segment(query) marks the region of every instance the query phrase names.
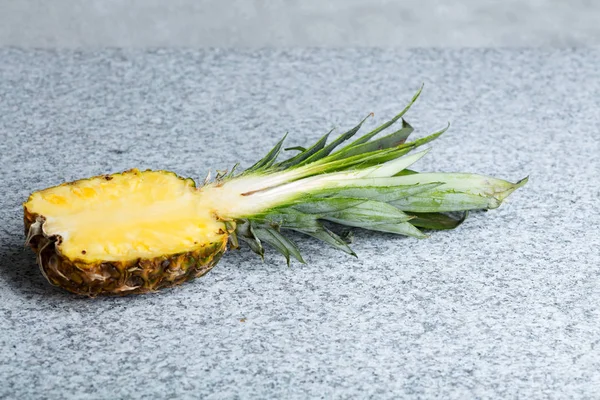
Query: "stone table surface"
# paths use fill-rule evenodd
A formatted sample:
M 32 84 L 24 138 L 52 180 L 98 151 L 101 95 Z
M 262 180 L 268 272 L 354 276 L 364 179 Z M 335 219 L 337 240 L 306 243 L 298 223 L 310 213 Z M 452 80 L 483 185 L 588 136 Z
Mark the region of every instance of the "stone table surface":
M 600 398 L 600 68 L 600 50 L 352 49 L 322 50 L 32 50 L 0 48 L 0 304 L 0 399 L 210 398 Z M 212 272 L 194 282 L 150 295 L 91 299 L 76 297 L 46 283 L 35 264 L 34 254 L 23 246 L 22 203 L 32 191 L 79 178 L 133 168 L 166 169 L 199 179 L 209 170 L 228 168 L 238 161 L 247 167 L 288 131 L 290 145 L 306 145 L 333 127 L 349 128 L 372 110 L 371 126 L 400 110 L 423 81 L 425 93 L 406 117 L 420 137 L 452 122 L 451 130 L 432 145 L 433 151 L 416 165 L 419 170 L 478 172 L 515 181 L 529 174 L 530 182 L 497 210 L 475 213 L 455 231 L 434 232 L 425 241 L 357 230 L 354 245 L 358 259 L 295 235 L 308 263 L 288 266 L 272 250 L 263 262 L 249 251 L 230 252 Z

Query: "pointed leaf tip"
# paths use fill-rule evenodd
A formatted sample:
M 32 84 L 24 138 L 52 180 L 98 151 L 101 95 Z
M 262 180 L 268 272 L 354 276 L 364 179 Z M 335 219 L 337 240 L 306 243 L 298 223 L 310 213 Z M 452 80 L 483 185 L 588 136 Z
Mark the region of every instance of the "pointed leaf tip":
M 529 176 L 526 177 L 513 184 L 506 190 L 502 192 L 495 194 L 494 197 L 500 202 L 504 201 L 508 196 L 518 189 L 522 187 L 528 182 L 529 178 Z
M 282 139 L 270 150 L 268 154 L 245 171 L 246 173 L 268 168 L 272 166 L 275 162 L 280 152 L 282 146 L 288 134 L 287 131 Z
M 529 178 L 529 176 L 525 176 L 527 177 L 523 178 L 516 183 L 515 185 L 519 188 L 523 186 L 528 182 Z

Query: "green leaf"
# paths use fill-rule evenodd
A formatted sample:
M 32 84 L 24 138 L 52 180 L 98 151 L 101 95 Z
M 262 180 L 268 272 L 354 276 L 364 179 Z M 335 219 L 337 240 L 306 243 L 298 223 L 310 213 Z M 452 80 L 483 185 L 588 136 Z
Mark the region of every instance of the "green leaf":
M 253 228 L 256 235 L 261 241 L 269 244 L 279 251 L 286 259 L 288 266 L 290 262 L 290 255 L 300 262 L 305 263 L 301 255 L 299 250 L 295 244 L 276 230 L 271 228 Z
M 436 230 L 445 230 L 454 229 L 464 222 L 468 215 L 468 211 L 461 213 L 460 217 L 444 213 L 411 213 L 415 218 L 410 221 L 411 224 L 420 228 Z
M 260 214 L 253 216 L 251 220 L 257 223 L 284 228 L 309 231 L 318 231 L 321 227 L 317 220 L 318 216 L 306 214 L 290 208 L 275 208 L 277 209 L 268 210 Z
M 420 152 L 395 159 L 389 161 L 372 167 L 362 172 L 360 177 L 373 178 L 380 178 L 393 177 L 397 173 L 409 167 L 418 161 L 428 153 L 431 149 L 427 149 Z
M 239 222 L 236 227 L 236 231 L 238 238 L 242 240 L 249 245 L 250 249 L 257 254 L 264 260 L 264 250 L 260 241 L 256 236 L 253 229 L 251 222 L 247 220 Z
M 333 232 L 329 230 L 325 227 L 321 225 L 321 229 L 315 232 L 310 232 L 306 231 L 298 230 L 300 232 L 316 238 L 329 244 L 335 248 L 351 255 L 357 257 L 356 253 L 349 247 L 345 241 Z
M 306 263 L 303 258 L 296 244 L 288 238 L 283 235 L 275 229 L 271 229 L 270 231 L 273 236 L 277 238 L 280 242 L 284 244 L 292 256 L 298 261 L 303 264 Z
M 313 175 L 317 173 L 327 173 L 351 169 L 363 169 L 384 163 L 393 160 L 397 159 L 415 149 L 437 138 L 445 132 L 449 128 L 449 124 L 447 127 L 424 138 L 409 143 L 405 143 L 394 148 L 374 151 L 367 153 L 355 155 L 343 159 L 331 161 L 331 158 L 336 156 L 337 152 L 333 154 L 305 167 L 307 176 Z
M 280 152 L 283 143 L 287 136 L 287 132 L 283 138 L 279 141 L 267 155 L 252 166 L 243 172 L 245 173 L 258 171 L 258 170 L 262 170 L 268 168 L 273 165 L 277 158 Z
M 333 129 L 319 139 L 313 146 L 293 157 L 289 159 L 277 164 L 277 169 L 286 169 L 298 165 L 323 148 L 325 145 L 329 136 L 333 130 Z
M 303 152 L 307 150 L 305 147 L 299 146 L 293 146 L 295 147 L 284 148 L 285 151 L 298 151 Z
M 326 214 L 321 218 L 329 221 L 352 227 L 370 227 L 374 225 L 405 222 L 413 217 L 406 214 L 395 207 L 383 202 L 368 200 L 364 201 L 364 202 L 343 210 Z
M 344 170 L 366 168 L 393 159 L 397 158 L 411 151 L 408 149 L 403 149 L 399 151 L 395 149 L 385 149 L 387 150 L 376 151 L 364 154 L 360 154 L 343 159 L 332 161 L 327 157 L 312 164 L 305 167 L 306 169 L 306 176 L 316 175 L 316 174 L 336 172 Z
M 237 235 L 238 234 L 234 231 L 235 232 L 231 232 L 228 239 L 230 244 L 231 248 L 235 249 L 239 248 L 239 243 Z
M 311 156 L 298 165 L 298 166 L 307 164 L 313 162 L 322 158 L 328 155 L 340 144 L 355 135 L 369 116 L 369 115 L 362 120 L 357 126 L 341 135 L 328 145 Z
M 248 244 L 251 250 L 258 255 L 264 260 L 264 250 L 260 241 L 258 238 L 254 238 L 240 237 L 244 242 Z
M 374 184 L 373 179 L 365 178 L 351 181 L 347 187 L 337 188 L 327 188 L 315 193 L 310 194 L 314 197 L 322 197 L 331 198 L 336 197 L 373 200 L 384 202 L 389 202 L 400 199 L 433 189 L 441 185 L 443 183 L 435 183 L 404 185 L 392 185 L 390 181 L 390 186 L 378 186 Z
M 236 163 L 232 168 L 225 178 L 225 179 L 229 179 L 233 177 L 236 170 L 239 165 L 239 163 Z
M 353 146 L 335 153 L 335 157 L 332 159 L 341 159 L 361 154 L 370 153 L 399 146 L 405 142 L 409 135 L 413 132 L 413 128 L 403 119 L 401 124 L 403 125 L 401 129 L 391 134 L 373 141 L 371 141 Z
M 419 238 L 427 238 L 427 235 L 423 234 L 420 230 L 411 224 L 411 222 L 403 222 L 399 223 L 383 224 L 371 226 L 370 225 L 367 229 L 371 230 L 397 234 Z
M 253 229 L 257 239 L 258 239 L 262 242 L 265 242 L 271 245 L 285 257 L 288 267 L 290 262 L 289 251 L 286 246 L 282 243 L 270 233 L 268 229 L 257 227 Z
M 423 88 L 423 84 L 421 87 L 412 98 L 408 105 L 398 114 L 393 118 L 389 121 L 381 125 L 372 131 L 363 136 L 340 150 L 343 151 L 368 141 L 380 132 L 386 129 L 393 124 L 398 120 L 403 117 L 406 113 L 416 101 L 420 95 Z
M 397 176 L 402 176 L 409 175 L 418 174 L 418 172 L 413 170 L 408 169 L 404 169 L 393 176 L 399 177 Z
M 404 212 L 444 212 L 461 211 L 481 209 L 493 209 L 498 207 L 501 203 L 496 198 L 481 195 L 450 191 L 443 191 L 438 188 L 431 191 L 423 192 L 417 195 L 408 197 L 390 203 Z
M 496 206 L 510 194 L 527 183 L 528 178 L 524 178 L 516 183 L 512 183 L 507 181 L 483 175 L 463 173 L 418 173 L 397 178 L 399 183 L 410 184 L 423 184 L 433 182 L 441 182 L 445 183 L 436 189 L 437 195 L 441 195 L 441 193 L 460 193 L 483 196 L 492 199 Z M 433 210 L 433 212 L 446 211 L 459 211 L 465 209 L 459 209 L 455 210 Z M 423 196 L 429 196 L 429 193 L 424 193 Z M 413 210 L 418 212 L 420 210 Z
M 313 214 L 319 216 L 323 216 L 328 213 L 337 212 L 360 205 L 368 200 L 359 199 L 339 198 L 317 198 L 315 199 L 310 199 L 304 200 L 300 203 L 292 206 L 293 209 L 302 213 L 309 214 Z

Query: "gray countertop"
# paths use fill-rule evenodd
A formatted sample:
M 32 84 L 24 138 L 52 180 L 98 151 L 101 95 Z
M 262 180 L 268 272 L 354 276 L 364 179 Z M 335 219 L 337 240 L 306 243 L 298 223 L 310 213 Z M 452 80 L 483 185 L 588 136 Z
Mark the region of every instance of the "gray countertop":
M 30 47 L 96 47 L 100 46 L 131 47 L 227 47 L 316 46 L 320 47 L 381 46 L 454 47 L 458 46 L 517 47 L 529 46 L 578 47 L 600 44 L 600 2 L 593 0 L 463 0 L 451 2 L 436 0 L 328 0 L 276 1 L 252 0 L 131 0 L 126 2 L 99 0 L 55 0 L 51 2 L 36 0 L 0 1 L 0 44 Z
M 291 50 L 231 51 L 219 50 L 45 51 L 0 49 L 0 203 L 0 398 L 368 398 L 518 398 L 598 398 L 600 394 L 600 192 L 600 50 Z M 23 248 L 22 203 L 32 191 L 74 179 L 136 167 L 172 170 L 184 176 L 203 177 L 209 169 L 224 169 L 239 161 L 247 167 L 288 131 L 291 145 L 308 144 L 333 127 L 348 128 L 373 110 L 371 126 L 400 110 L 423 81 L 426 91 L 406 117 L 422 136 L 452 121 L 451 130 L 432 145 L 433 151 L 416 166 L 420 170 L 481 172 L 514 181 L 530 174 L 530 182 L 497 210 L 475 213 L 456 231 L 434 232 L 426 241 L 358 230 L 354 246 L 358 259 L 295 235 L 309 264 L 286 267 L 282 257 L 270 252 L 264 263 L 249 251 L 231 252 L 205 277 L 179 287 L 149 295 L 120 298 L 81 299 L 48 285 L 37 269 L 32 251 Z

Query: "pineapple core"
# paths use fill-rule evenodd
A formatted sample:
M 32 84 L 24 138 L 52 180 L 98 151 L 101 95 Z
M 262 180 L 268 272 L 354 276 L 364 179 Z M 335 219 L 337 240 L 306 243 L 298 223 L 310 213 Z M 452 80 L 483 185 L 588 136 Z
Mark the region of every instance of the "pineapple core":
M 97 177 L 58 186 L 34 193 L 25 204 L 27 211 L 45 218 L 44 231 L 47 236 L 60 235 L 57 249 L 66 257 L 87 262 L 101 261 L 123 261 L 141 258 L 150 258 L 191 251 L 213 242 L 227 240 L 224 224 L 216 219 L 211 209 L 203 204 L 201 194 L 194 186 L 193 181 L 183 179 L 172 173 L 164 171 L 145 171 L 131 170 L 124 173 Z

